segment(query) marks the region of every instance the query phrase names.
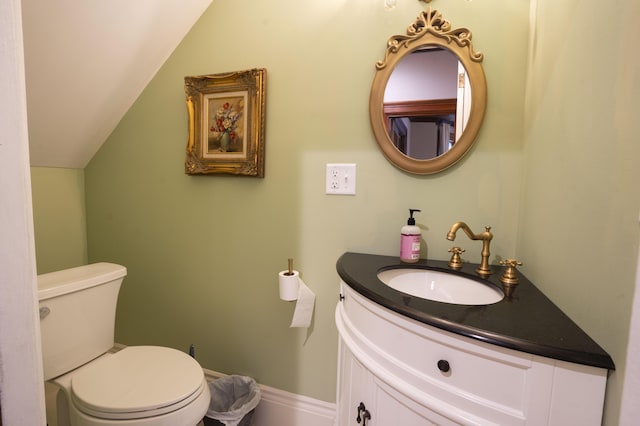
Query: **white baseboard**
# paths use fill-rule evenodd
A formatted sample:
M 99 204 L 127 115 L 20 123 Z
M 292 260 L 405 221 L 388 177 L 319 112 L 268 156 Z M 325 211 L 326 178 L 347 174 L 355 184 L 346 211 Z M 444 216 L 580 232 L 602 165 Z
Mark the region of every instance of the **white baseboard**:
M 291 393 L 260 384 L 261 400 L 253 416 L 253 425 L 258 426 L 335 426 L 336 416 L 336 404 L 323 401 L 296 394 Z M 208 382 L 224 376 L 224 374 L 205 369 L 203 369 Z

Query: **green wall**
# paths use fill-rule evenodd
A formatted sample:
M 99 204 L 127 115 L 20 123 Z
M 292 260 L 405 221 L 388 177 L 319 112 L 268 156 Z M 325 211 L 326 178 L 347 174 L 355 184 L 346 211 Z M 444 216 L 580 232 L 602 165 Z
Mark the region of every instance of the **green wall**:
M 529 41 L 529 1 L 453 1 L 434 4 L 454 26 L 472 28 L 475 48 L 483 52 L 489 91 L 488 111 L 476 146 L 462 162 L 442 174 L 424 177 L 408 175 L 394 168 L 380 155 L 368 122 L 368 95 L 376 61 L 382 58 L 387 37 L 404 32 L 425 4 L 401 1 L 393 11 L 369 0 L 281 1 L 275 8 L 272 2 L 216 0 L 172 55 L 85 170 L 89 261 L 115 261 L 127 266 L 129 274 L 122 289 L 118 308 L 117 341 L 126 344 L 161 344 L 185 350 L 194 342 L 198 359 L 206 369 L 249 375 L 268 385 L 334 402 L 337 340 L 333 317 L 339 283 L 334 262 L 345 250 L 397 255 L 400 230 L 409 207 L 423 209 L 418 218 L 426 243 L 422 257 L 447 259 L 446 231 L 456 220 L 465 220 L 475 231 L 489 224 L 494 232 L 493 259 L 517 256 L 531 279 L 611 353 L 619 369 L 609 380 L 606 424 L 617 424 L 638 242 L 637 223 L 640 204 L 634 185 L 640 177 L 633 161 L 640 157 L 632 137 L 638 134 L 633 100 L 638 98 L 638 61 L 627 44 L 640 37 L 631 22 L 639 7 L 622 1 L 602 11 L 595 2 L 533 0 L 536 21 Z M 183 77 L 253 68 L 268 68 L 265 179 L 218 176 L 187 176 L 182 173 L 187 129 Z M 294 305 L 277 299 L 277 272 L 285 268 L 287 258 L 293 256 L 305 282 L 318 295 L 314 322 L 308 331 L 288 328 Z M 323 171 L 327 162 L 357 162 L 357 196 L 325 196 Z M 58 171 L 47 179 L 34 179 L 35 218 L 46 216 L 73 223 L 63 211 L 37 200 L 50 190 L 63 194 L 75 191 L 74 181 Z M 38 263 L 65 264 L 42 238 L 64 239 L 35 230 L 38 242 L 49 249 L 38 249 Z M 462 241 L 468 261 L 479 261 L 480 243 Z M 80 232 L 69 246 L 81 252 L 85 239 Z M 602 22 L 614 23 L 615 29 L 601 29 Z
M 520 172 L 528 7 L 524 2 L 497 9 L 490 24 L 483 11 L 498 1 L 443 3 L 441 11 L 456 27 L 472 27 L 476 49 L 484 52 L 490 95 L 487 117 L 477 147 L 464 161 L 447 172 L 431 177 L 410 176 L 396 169 L 382 157 L 373 138 L 368 117 L 368 98 L 375 62 L 383 57 L 388 36 L 401 33 L 413 22 L 425 3 L 401 2 L 390 12 L 372 1 L 281 1 L 276 5 L 267 1 L 216 0 L 171 56 L 86 169 L 89 260 L 108 260 L 126 265 L 129 273 L 122 289 L 118 308 L 117 341 L 126 344 L 162 344 L 184 349 L 194 342 L 200 363 L 207 368 L 228 373 L 247 374 L 268 385 L 328 401 L 335 401 L 337 334 L 333 318 L 339 282 L 334 263 L 347 250 L 396 255 L 399 250 L 399 233 L 410 207 L 423 209 L 417 220 L 425 227 L 426 257 L 445 258 L 450 244 L 444 237 L 452 222 L 465 219 L 475 231 L 492 224 L 495 234 L 493 252 L 503 257 L 515 255 Z M 183 171 L 187 126 L 183 77 L 253 68 L 267 68 L 266 178 L 262 179 L 218 176 L 186 176 Z M 287 328 L 295 305 L 278 300 L 277 273 L 286 267 L 287 258 L 292 256 L 305 281 L 317 296 L 315 318 L 309 331 Z M 357 196 L 330 196 L 324 195 L 325 163 L 350 162 L 357 163 Z M 479 260 L 480 243 L 467 243 L 468 260 Z
M 640 209 L 640 168 L 638 164 L 640 157 L 638 106 L 640 95 L 640 60 L 635 53 L 640 35 L 637 19 L 640 14 L 640 3 L 620 0 L 604 7 L 601 2 L 570 0 L 566 1 L 538 0 L 531 66 L 529 70 L 524 158 L 525 178 L 517 252 L 525 264 L 525 272 L 538 286 L 612 355 L 618 369 L 609 377 L 606 410 L 606 424 L 615 425 L 618 420 L 638 253 L 638 216 Z
M 31 167 L 31 174 L 37 268 L 38 274 L 50 272 L 86 264 L 88 258 L 87 251 L 84 170 L 74 169 Z

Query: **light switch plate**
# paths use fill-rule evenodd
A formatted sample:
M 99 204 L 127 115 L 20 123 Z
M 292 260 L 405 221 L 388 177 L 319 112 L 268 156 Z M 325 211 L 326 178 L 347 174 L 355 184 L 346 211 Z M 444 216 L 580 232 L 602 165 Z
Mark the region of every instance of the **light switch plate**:
M 326 165 L 326 194 L 335 195 L 356 195 L 356 164 L 341 164 L 331 163 Z

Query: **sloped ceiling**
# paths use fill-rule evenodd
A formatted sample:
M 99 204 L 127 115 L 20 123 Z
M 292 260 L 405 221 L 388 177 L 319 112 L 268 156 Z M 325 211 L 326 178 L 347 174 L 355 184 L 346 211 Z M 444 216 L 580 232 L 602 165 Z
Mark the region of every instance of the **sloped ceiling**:
M 22 0 L 28 121 L 31 166 L 84 168 L 155 74 L 213 0 L 105 0 L 101 1 L 55 0 Z

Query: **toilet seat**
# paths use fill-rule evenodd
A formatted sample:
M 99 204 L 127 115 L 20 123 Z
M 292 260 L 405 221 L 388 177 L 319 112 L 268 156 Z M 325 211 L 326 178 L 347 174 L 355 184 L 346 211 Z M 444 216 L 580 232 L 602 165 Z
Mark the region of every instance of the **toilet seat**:
M 123 349 L 115 354 L 99 359 L 80 369 L 71 377 L 70 392 L 72 403 L 76 409 L 91 417 L 106 419 L 138 419 L 158 416 L 178 410 L 186 406 L 199 397 L 207 386 L 201 366 L 192 358 L 182 352 L 170 348 L 150 346 L 131 346 Z

